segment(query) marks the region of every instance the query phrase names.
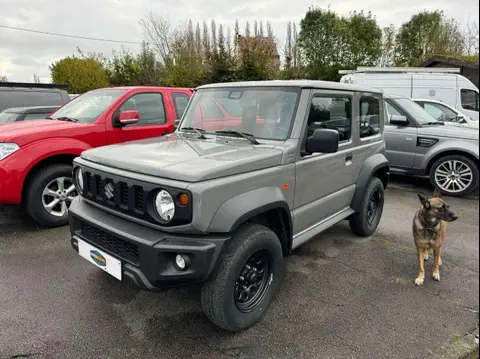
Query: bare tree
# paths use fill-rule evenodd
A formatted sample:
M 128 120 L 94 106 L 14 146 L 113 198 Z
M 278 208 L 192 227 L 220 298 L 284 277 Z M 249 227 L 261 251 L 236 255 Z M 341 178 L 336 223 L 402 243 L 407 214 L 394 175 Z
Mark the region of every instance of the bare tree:
M 6 75 L 2 75 L 1 77 L 0 75 L 0 82 L 8 82 L 8 79 Z
M 466 27 L 463 32 L 464 52 L 465 50 L 466 55 L 472 56 L 479 55 L 479 26 L 478 22 L 471 22 L 470 19 L 467 23 Z
M 162 16 L 152 12 L 149 12 L 144 18 L 139 21 L 141 27 L 147 39 L 147 41 L 153 48 L 162 63 L 166 63 L 172 51 L 172 43 L 175 37 L 175 32 L 172 28 L 169 20 Z

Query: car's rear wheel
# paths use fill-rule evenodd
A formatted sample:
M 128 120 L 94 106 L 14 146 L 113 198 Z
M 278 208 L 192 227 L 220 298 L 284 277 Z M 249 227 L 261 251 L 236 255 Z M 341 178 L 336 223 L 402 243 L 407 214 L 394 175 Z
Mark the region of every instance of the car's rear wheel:
M 67 164 L 54 164 L 42 168 L 32 176 L 27 185 L 26 192 L 26 209 L 30 216 L 38 223 L 43 226 L 50 227 L 56 227 L 68 224 L 68 209 L 71 201 L 78 195 L 72 180 L 72 166 Z
M 382 181 L 376 177 L 372 177 L 366 188 L 362 201 L 360 210 L 352 216 L 350 217 L 349 222 L 351 228 L 354 233 L 360 236 L 365 237 L 371 236 L 376 230 L 380 222 L 383 213 L 384 205 L 384 187 Z
M 434 163 L 430 172 L 430 183 L 436 188 L 441 191 L 441 193 L 449 196 L 462 197 L 470 194 L 479 186 L 479 170 L 477 166 L 473 161 L 466 157 L 461 155 L 449 155 L 441 158 Z
M 248 223 L 244 225 L 235 233 L 223 258 L 218 270 L 210 280 L 206 282 L 202 288 L 202 306 L 206 315 L 214 324 L 228 331 L 237 332 L 248 328 L 262 320 L 282 279 L 284 268 L 282 248 L 278 237 L 269 229 L 261 225 Z

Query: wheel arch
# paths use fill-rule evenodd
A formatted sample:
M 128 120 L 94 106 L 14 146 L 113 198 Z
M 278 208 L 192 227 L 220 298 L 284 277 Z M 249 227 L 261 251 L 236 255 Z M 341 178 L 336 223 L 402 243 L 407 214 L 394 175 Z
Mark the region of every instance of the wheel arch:
M 470 159 L 471 160 L 477 165 L 477 168 L 480 168 L 480 161 L 478 157 L 467 151 L 457 150 L 446 150 L 436 154 L 430 158 L 425 169 L 425 175 L 429 176 L 432 168 L 435 163 L 436 162 L 443 157 L 445 157 L 455 155 L 463 156 Z

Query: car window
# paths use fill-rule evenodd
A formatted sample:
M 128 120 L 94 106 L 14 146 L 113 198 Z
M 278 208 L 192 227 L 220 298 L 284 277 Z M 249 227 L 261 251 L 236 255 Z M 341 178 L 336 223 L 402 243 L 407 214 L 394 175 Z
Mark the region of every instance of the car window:
M 442 122 L 455 120 L 457 118 L 457 114 L 453 111 L 447 107 L 439 104 L 424 102 L 423 105 L 424 109 L 429 113 L 438 121 L 442 121 Z
M 182 116 L 189 101 L 189 97 L 184 93 L 172 93 L 171 95 L 175 110 L 177 118 L 179 120 Z
M 372 136 L 378 134 L 380 131 L 380 101 L 378 98 L 370 97 L 364 97 L 360 99 L 360 137 L 362 138 Z
M 467 109 L 465 110 L 479 111 L 479 93 L 473 90 L 463 89 L 461 91 L 461 100 L 462 108 Z
M 347 141 L 351 138 L 352 111 L 351 104 L 351 99 L 347 97 L 327 96 L 315 96 L 312 100 L 308 119 L 307 132 L 307 136 L 311 136 L 316 129 L 333 129 L 339 131 L 340 142 Z
M 65 102 L 59 91 L 38 90 L 24 89 L 4 89 L 0 91 L 0 112 L 6 108 L 36 106 L 52 106 L 61 105 Z
M 140 93 L 132 96 L 120 107 L 121 111 L 130 110 L 136 110 L 139 115 L 139 121 L 136 123 L 128 126 L 139 126 L 158 125 L 166 123 L 166 117 L 162 93 Z
M 45 117 L 50 113 L 30 113 L 25 115 L 24 120 L 30 120 L 41 119 L 45 119 Z
M 4 124 L 8 123 L 13 122 L 17 119 L 19 115 L 18 113 L 8 112 L 0 112 L 0 124 Z

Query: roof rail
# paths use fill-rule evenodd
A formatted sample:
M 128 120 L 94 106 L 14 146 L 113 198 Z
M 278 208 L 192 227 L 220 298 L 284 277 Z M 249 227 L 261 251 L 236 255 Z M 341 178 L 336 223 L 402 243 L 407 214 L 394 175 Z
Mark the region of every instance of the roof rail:
M 417 68 L 413 67 L 357 67 L 357 70 L 339 70 L 339 74 L 364 73 L 461 73 L 461 68 L 447 68 L 425 67 L 421 67 Z
M 60 84 L 38 83 L 32 83 L 12 82 L 0 82 L 0 87 L 9 87 L 14 88 L 12 87 L 23 88 L 37 88 L 56 89 L 68 89 L 69 86 L 66 84 Z

